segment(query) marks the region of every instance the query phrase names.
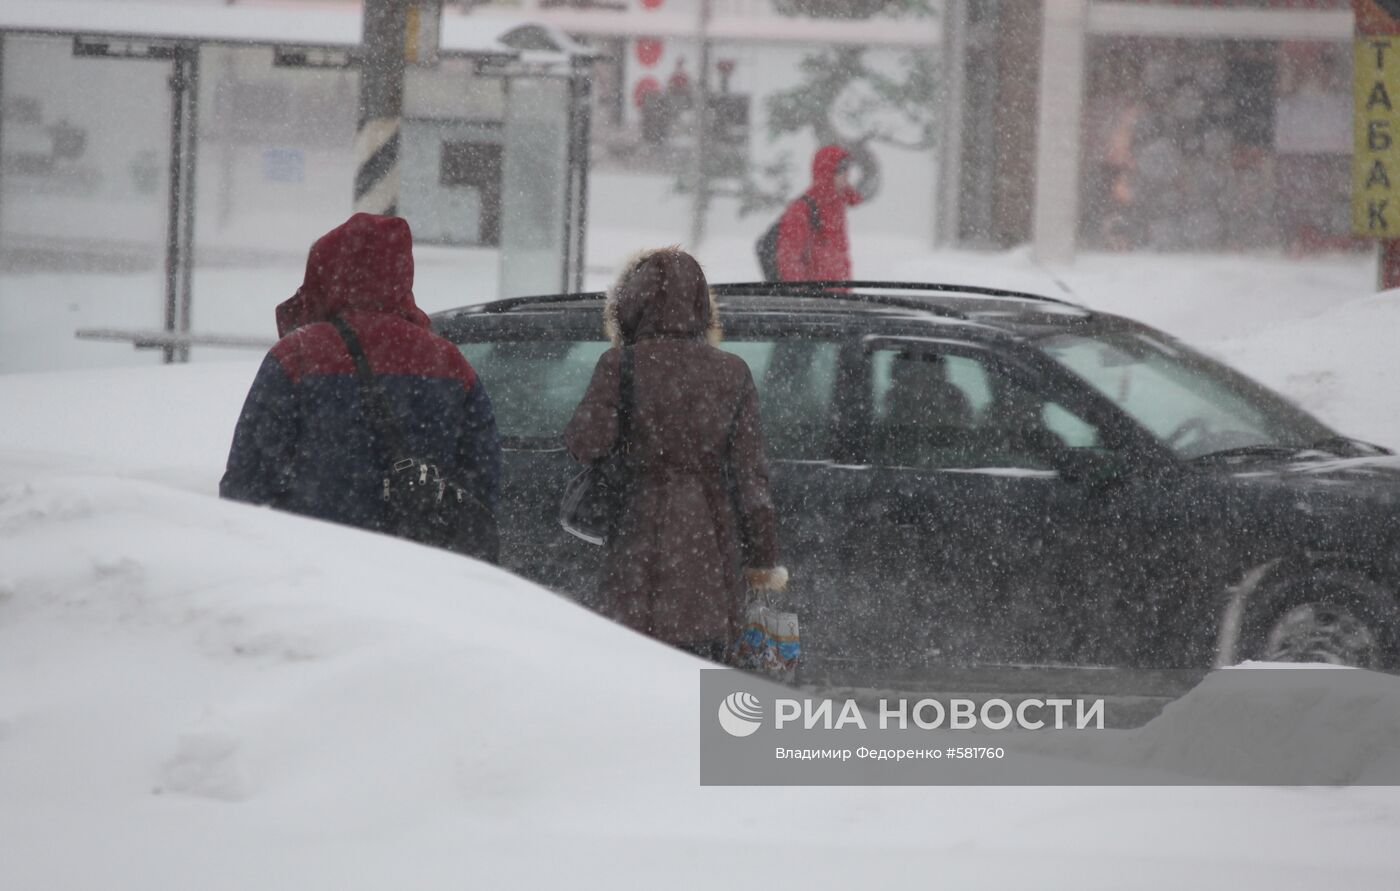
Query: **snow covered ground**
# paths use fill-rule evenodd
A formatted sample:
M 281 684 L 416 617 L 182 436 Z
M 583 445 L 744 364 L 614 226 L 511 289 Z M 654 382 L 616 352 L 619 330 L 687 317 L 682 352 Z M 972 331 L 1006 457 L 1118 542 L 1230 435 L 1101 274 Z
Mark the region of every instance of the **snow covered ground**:
M 894 887 L 1235 888 L 1392 887 L 1400 874 L 1400 790 L 1393 788 L 703 788 L 698 785 L 698 661 L 625 631 L 548 592 L 485 565 L 381 537 L 212 498 L 221 454 L 209 450 L 226 432 L 244 368 L 208 365 L 0 378 L 0 412 L 28 412 L 29 426 L 0 432 L 0 839 L 0 888 L 210 888 L 710 887 L 736 878 L 770 887 Z M 1066 777 L 1106 771 L 1187 770 L 1271 757 L 1281 748 L 1341 760 L 1338 777 L 1357 779 L 1400 756 L 1400 696 L 1393 678 L 1378 692 L 1342 702 L 1305 688 L 1289 710 L 1241 709 L 1226 684 L 1206 685 L 1139 733 L 1116 733 L 1065 766 Z M 161 440 L 150 432 L 172 405 L 186 418 L 177 435 Z M 1345 735 L 1359 711 L 1368 720 L 1354 740 Z M 87 395 L 70 404 L 51 397 L 77 390 Z

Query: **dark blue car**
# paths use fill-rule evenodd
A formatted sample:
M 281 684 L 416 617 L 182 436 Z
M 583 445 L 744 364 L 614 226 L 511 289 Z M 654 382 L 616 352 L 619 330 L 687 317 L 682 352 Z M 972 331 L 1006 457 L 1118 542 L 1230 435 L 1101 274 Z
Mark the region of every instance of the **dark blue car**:
M 1376 667 L 1400 665 L 1400 460 L 1386 449 L 1345 437 L 1261 385 L 1148 326 L 1047 297 L 975 287 L 845 282 L 716 286 L 727 347 L 750 364 L 761 398 L 784 561 L 791 569 L 808 664 L 937 665 L 1093 665 L 1196 669 L 1248 659 L 1315 660 Z M 559 438 L 604 348 L 601 293 L 506 300 L 438 314 L 435 327 L 461 346 L 492 394 L 506 451 L 502 514 L 503 563 L 517 572 L 588 602 L 598 553 L 559 530 L 558 497 L 575 468 Z

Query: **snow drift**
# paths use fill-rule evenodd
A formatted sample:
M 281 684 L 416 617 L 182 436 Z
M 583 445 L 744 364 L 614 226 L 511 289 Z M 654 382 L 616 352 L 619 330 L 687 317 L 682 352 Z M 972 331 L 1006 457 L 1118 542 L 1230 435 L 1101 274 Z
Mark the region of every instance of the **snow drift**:
M 0 461 L 0 794 L 0 886 L 74 888 L 538 887 L 568 882 L 571 887 L 712 887 L 718 873 L 735 870 L 759 882 L 830 887 L 905 883 L 931 869 L 953 883 L 1119 888 L 1123 869 L 1158 885 L 1307 887 L 1321 881 L 1379 887 L 1400 870 L 1392 839 L 1400 814 L 1396 790 L 1351 789 L 1327 795 L 1265 789 L 699 788 L 697 660 L 633 635 L 546 591 L 489 567 L 404 542 L 109 474 L 33 472 Z M 1278 717 L 1263 706 L 1245 713 L 1206 686 L 1134 738 L 1112 733 L 1102 743 L 1120 759 L 1065 761 L 1066 777 L 1178 766 L 1180 744 L 1224 720 L 1214 745 L 1257 745 L 1249 727 Z M 1393 757 L 1399 737 L 1391 733 L 1368 757 Z M 1364 707 L 1381 710 L 1396 700 L 1389 689 Z M 1306 836 L 1311 844 L 1275 849 L 1277 839 Z

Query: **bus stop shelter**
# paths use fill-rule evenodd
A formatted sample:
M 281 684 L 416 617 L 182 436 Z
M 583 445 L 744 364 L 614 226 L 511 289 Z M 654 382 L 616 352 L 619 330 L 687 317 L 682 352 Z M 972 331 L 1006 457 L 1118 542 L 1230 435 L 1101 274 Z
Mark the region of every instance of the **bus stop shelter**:
M 9 270 L 159 269 L 164 317 L 158 329 L 86 331 L 87 336 L 161 348 L 167 361 L 185 360 L 192 345 L 253 346 L 262 338 L 190 333 L 198 268 L 252 265 L 303 254 L 311 238 L 343 219 L 351 210 L 361 24 L 359 10 L 223 7 L 0 0 L 0 263 Z M 461 302 L 497 295 L 576 289 L 582 284 L 589 136 L 588 51 L 549 28 L 527 24 L 489 24 L 451 13 L 444 16 L 428 64 L 411 64 L 405 76 L 402 210 L 422 242 L 467 247 L 483 269 L 494 251 L 494 268 L 477 279 L 465 273 Z

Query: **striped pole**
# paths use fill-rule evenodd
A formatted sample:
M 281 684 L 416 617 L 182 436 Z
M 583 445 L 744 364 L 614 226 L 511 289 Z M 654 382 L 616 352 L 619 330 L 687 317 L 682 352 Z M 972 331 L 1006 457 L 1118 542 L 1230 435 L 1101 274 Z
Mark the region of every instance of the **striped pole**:
M 407 23 L 409 0 L 366 0 L 364 7 L 360 77 L 360 104 L 355 145 L 356 173 L 354 189 L 354 211 L 397 216 L 400 179 L 399 156 Z

